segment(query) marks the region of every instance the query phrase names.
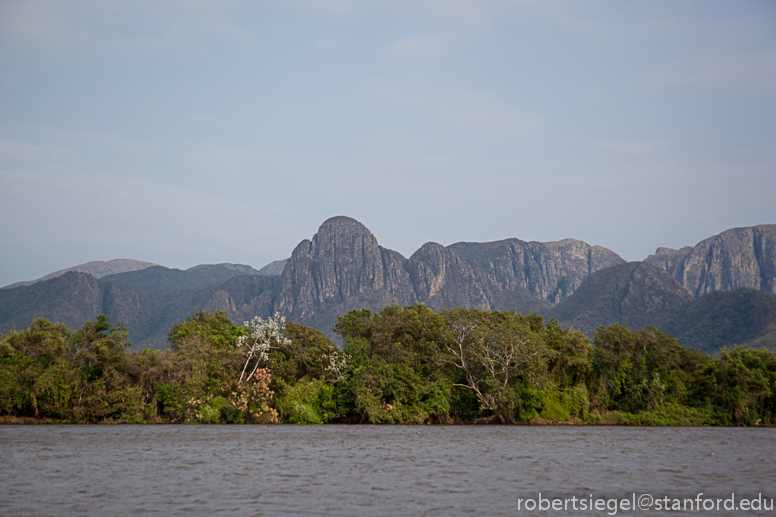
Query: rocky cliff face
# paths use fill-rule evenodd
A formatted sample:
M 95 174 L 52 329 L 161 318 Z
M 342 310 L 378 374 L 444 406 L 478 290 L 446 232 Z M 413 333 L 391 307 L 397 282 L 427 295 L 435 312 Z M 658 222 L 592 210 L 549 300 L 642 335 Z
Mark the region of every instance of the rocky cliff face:
M 107 315 L 112 323 L 124 323 L 133 335 L 138 335 L 138 331 L 145 328 L 154 318 L 156 314 L 153 306 L 141 295 L 128 286 L 120 283 L 106 282 L 99 282 L 102 306 L 100 311 Z
M 204 310 L 211 312 L 221 310 L 227 313 L 232 321 L 238 324 L 251 320 L 256 315 L 267 317 L 273 313 L 275 299 L 280 290 L 281 284 L 280 277 L 276 276 L 268 278 L 259 278 L 252 276 L 242 276 L 234 278 L 223 284 L 219 285 L 217 290 L 209 297 Z M 196 298 L 191 305 L 196 305 Z
M 370 231 L 359 222 L 347 217 L 335 217 L 324 222 L 311 240 L 304 240 L 296 247 L 284 269 L 282 277 L 282 288 L 275 304 L 275 309 L 291 318 L 296 318 L 301 321 L 309 321 L 321 313 L 347 308 L 384 306 L 391 303 L 405 304 L 414 301 L 406 272 L 402 269 L 403 258 L 397 253 L 382 249 Z
M 342 314 L 347 310 L 364 307 L 379 311 L 390 302 L 404 305 L 421 302 L 436 310 L 455 307 L 490 309 L 542 310 L 572 294 L 590 274 L 600 269 L 625 262 L 611 251 L 571 239 L 551 243 L 525 242 L 515 239 L 491 243 L 460 243 L 447 247 L 434 243 L 426 243 L 408 260 L 396 252 L 380 247 L 371 232 L 358 222 L 346 217 L 335 217 L 325 222 L 311 240 L 302 241 L 294 251 L 283 272 L 281 292 L 275 303 L 275 309 L 290 318 L 326 326 L 334 313 Z
M 397 303 L 403 305 L 414 304 L 417 300 L 417 294 L 413 285 L 408 268 L 408 260 L 399 253 L 382 247 L 380 247 L 383 268 L 385 287 L 395 301 L 390 303 Z
M 677 250 L 665 247 L 660 247 L 656 250 L 655 254 L 651 255 L 644 260 L 647 262 L 659 266 L 673 276 L 674 272 L 683 264 L 686 257 L 693 249 L 690 245 Z
M 433 309 L 438 310 L 455 307 L 466 307 L 486 310 L 491 308 L 488 298 L 484 289 L 471 266 L 450 250 L 436 243 L 426 243 L 410 258 L 407 264 L 407 269 L 415 291 L 417 299 Z
M 475 270 L 489 290 L 495 293 L 506 291 L 526 291 L 532 298 L 557 303 L 571 295 L 590 274 L 607 267 L 624 263 L 623 259 L 608 249 L 571 239 L 548 243 L 526 242 L 516 239 L 510 239 L 501 241 L 486 243 L 459 243 L 449 246 L 450 250 L 467 261 Z
M 448 247 L 429 242 L 407 259 L 397 252 L 381 247 L 372 233 L 358 221 L 347 217 L 334 217 L 324 222 L 312 238 L 299 243 L 289 259 L 271 264 L 258 272 L 249 266 L 226 264 L 196 266 L 185 271 L 146 264 L 123 263 L 103 264 L 102 274 L 110 272 L 98 282 L 88 275 L 70 278 L 67 289 L 58 289 L 48 310 L 41 310 L 39 315 L 67 322 L 71 326 L 78 326 L 103 311 L 115 322 L 126 322 L 134 343 L 163 346 L 168 327 L 199 310 L 223 310 L 237 323 L 256 316 L 267 317 L 276 311 L 290 319 L 313 326 L 329 334 L 338 316 L 352 309 L 368 308 L 377 311 L 392 303 L 403 305 L 421 302 L 436 310 L 455 307 L 545 312 L 557 302 L 571 295 L 588 275 L 606 266 L 621 263 L 622 259 L 610 251 L 570 239 L 552 243 L 525 242 L 515 239 L 490 243 L 459 243 Z M 14 314 L 14 321 L 22 310 L 0 308 Z M 119 267 L 136 270 L 117 273 L 115 267 Z M 43 305 L 38 301 L 33 303 L 39 310 Z M 25 295 L 18 299 L 39 299 Z M 19 321 L 31 315 L 26 313 Z
M 659 266 L 667 271 L 696 297 L 719 290 L 729 290 L 746 287 L 776 294 L 776 225 L 762 225 L 753 227 L 732 229 L 702 241 L 694 247 L 688 247 L 677 250 L 659 248 L 655 254 L 648 257 L 646 261 Z

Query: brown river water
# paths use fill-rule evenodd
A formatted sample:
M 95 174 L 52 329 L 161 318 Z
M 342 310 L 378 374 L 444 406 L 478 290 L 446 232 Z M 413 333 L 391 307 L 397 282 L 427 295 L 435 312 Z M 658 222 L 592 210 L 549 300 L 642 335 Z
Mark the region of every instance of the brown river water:
M 199 425 L 45 426 L 0 426 L 0 515 L 125 515 L 154 513 L 164 515 L 484 515 L 776 515 L 772 498 L 776 498 L 776 428 L 525 427 L 521 426 L 260 426 Z M 759 510 L 745 511 L 750 504 L 726 510 L 724 506 L 760 497 Z M 662 505 L 684 500 L 684 510 L 658 511 L 657 500 L 664 498 Z M 633 508 L 636 502 L 650 506 Z

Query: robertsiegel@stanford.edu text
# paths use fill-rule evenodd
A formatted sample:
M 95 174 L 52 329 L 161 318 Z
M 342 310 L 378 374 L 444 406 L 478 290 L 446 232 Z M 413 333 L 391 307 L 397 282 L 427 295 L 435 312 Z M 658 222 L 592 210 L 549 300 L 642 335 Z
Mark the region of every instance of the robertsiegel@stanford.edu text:
M 586 497 L 569 496 L 561 497 L 544 497 L 540 492 L 537 498 L 517 499 L 517 510 L 569 512 L 578 511 L 606 511 L 608 515 L 615 515 L 619 512 L 627 512 L 643 510 L 662 511 L 702 512 L 707 511 L 723 512 L 752 511 L 774 511 L 774 499 L 760 494 L 753 497 L 739 497 L 732 493 L 726 497 L 713 497 L 698 493 L 694 497 L 656 496 L 644 493 L 640 494 L 632 493 L 627 497 L 623 498 L 603 497 L 594 497 L 591 493 Z

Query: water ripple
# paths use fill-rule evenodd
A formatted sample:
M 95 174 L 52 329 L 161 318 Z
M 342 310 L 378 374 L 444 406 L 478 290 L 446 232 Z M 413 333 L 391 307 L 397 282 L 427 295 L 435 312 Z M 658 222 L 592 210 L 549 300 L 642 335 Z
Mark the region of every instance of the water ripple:
M 628 496 L 631 492 L 691 496 L 699 492 L 727 496 L 733 492 L 743 496 L 772 495 L 772 480 L 776 478 L 776 429 L 700 428 L 542 427 L 410 426 L 0 426 L 0 494 L 0 512 L 4 515 L 56 515 L 158 513 L 168 515 L 230 513 L 242 515 L 516 515 L 515 502 L 520 497 L 555 496 Z

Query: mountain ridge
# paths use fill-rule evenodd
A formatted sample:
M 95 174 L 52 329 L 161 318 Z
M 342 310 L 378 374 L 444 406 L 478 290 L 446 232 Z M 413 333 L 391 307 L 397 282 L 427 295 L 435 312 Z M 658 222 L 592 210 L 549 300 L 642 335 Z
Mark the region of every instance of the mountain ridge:
M 428 241 L 409 257 L 380 246 L 375 236 L 359 221 L 342 215 L 325 220 L 311 238 L 300 241 L 288 259 L 273 262 L 259 270 L 240 264 L 205 264 L 182 270 L 153 265 L 130 271 L 108 274 L 100 278 L 74 271 L 34 284 L 0 290 L 0 332 L 28 325 L 32 317 L 49 317 L 75 327 L 103 312 L 116 322 L 126 322 L 132 340 L 139 346 L 165 347 L 167 329 L 196 311 L 224 310 L 236 323 L 279 312 L 291 320 L 315 327 L 330 336 L 337 317 L 352 309 L 382 310 L 388 304 L 408 305 L 420 302 L 435 310 L 455 307 L 532 312 L 591 331 L 597 324 L 621 323 L 633 327 L 653 324 L 683 335 L 691 343 L 727 343 L 736 336 L 768 344 L 776 334 L 776 315 L 771 322 L 770 298 L 750 293 L 705 298 L 709 293 L 758 286 L 765 295 L 776 280 L 775 224 L 730 230 L 679 250 L 660 248 L 644 262 L 629 263 L 610 250 L 573 239 L 544 243 L 513 238 L 483 243 L 460 242 L 447 246 Z M 748 307 L 767 307 L 749 325 L 757 331 L 749 332 L 734 321 L 747 319 L 732 300 L 744 300 Z M 717 339 L 700 329 L 683 326 L 677 322 L 677 314 L 708 322 L 724 339 Z M 724 325 L 713 324 L 715 314 L 727 314 Z M 765 331 L 773 324 L 773 335 Z
M 11 289 L 16 287 L 27 286 L 43 281 L 58 277 L 68 272 L 73 271 L 89 274 L 98 279 L 104 276 L 114 274 L 141 270 L 145 268 L 159 265 L 153 263 L 140 261 L 132 259 L 114 259 L 107 261 L 93 261 L 56 271 L 34 280 L 17 282 L 0 288 L 1 289 Z

